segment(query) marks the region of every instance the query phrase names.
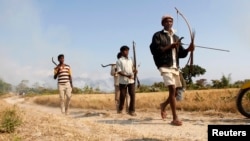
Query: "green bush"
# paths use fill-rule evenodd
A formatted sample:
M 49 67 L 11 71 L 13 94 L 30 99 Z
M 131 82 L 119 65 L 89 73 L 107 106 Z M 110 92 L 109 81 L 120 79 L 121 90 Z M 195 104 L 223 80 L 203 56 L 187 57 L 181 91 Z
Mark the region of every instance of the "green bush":
M 2 111 L 4 112 L 2 113 L 0 121 L 1 121 L 1 131 L 4 132 L 10 133 L 14 132 L 17 126 L 21 125 L 22 121 L 20 114 L 19 112 L 18 114 L 18 110 L 14 107 L 15 108 L 4 110 L 6 111 Z

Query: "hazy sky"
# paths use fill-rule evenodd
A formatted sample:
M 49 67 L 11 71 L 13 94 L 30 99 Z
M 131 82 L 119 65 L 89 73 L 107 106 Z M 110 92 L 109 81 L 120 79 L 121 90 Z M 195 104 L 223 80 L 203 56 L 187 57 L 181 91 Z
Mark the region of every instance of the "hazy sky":
M 250 51 L 250 14 L 248 14 L 250 2 L 249 0 L 240 0 L 242 1 L 231 0 L 165 0 L 99 0 L 0 0 L 0 78 L 9 83 L 16 85 L 22 80 L 30 80 L 30 84 L 37 82 L 51 86 L 55 86 L 57 81 L 52 78 L 54 65 L 51 61 L 51 57 L 57 58 L 57 55 L 61 53 L 65 54 L 65 63 L 69 64 L 72 68 L 74 81 L 76 86 L 81 87 L 89 83 L 102 82 L 97 84 L 102 89 L 108 89 L 112 88 L 112 78 L 110 75 L 110 68 L 102 68 L 100 64 L 108 64 L 116 61 L 116 55 L 122 45 L 128 45 L 132 48 L 132 41 L 136 41 L 137 61 L 140 65 L 138 75 L 140 79 L 155 79 L 162 81 L 161 77 L 154 63 L 149 47 L 154 33 L 162 29 L 161 23 L 161 17 L 165 14 L 171 14 L 174 18 L 174 27 L 177 31 L 177 35 L 184 37 L 183 43 L 190 43 L 190 38 L 188 29 L 186 24 L 182 18 L 176 14 L 174 7 L 177 7 L 189 21 L 190 25 L 196 32 L 195 44 L 198 45 L 229 50 L 231 52 L 225 52 L 196 48 L 194 55 L 194 63 L 206 69 L 206 74 L 196 79 L 205 78 L 209 83 L 211 79 L 220 79 L 223 74 L 227 76 L 231 74 L 232 81 L 249 79 L 250 75 L 249 71 L 250 65 L 248 58 Z M 188 57 L 181 60 L 181 68 L 186 64 Z M 130 55 L 132 58 L 132 49 Z

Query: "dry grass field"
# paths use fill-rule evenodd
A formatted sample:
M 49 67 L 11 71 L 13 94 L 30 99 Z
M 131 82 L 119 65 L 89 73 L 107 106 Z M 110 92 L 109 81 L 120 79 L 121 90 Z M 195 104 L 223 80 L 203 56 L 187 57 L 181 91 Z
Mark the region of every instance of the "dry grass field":
M 178 102 L 177 106 L 179 110 L 190 111 L 205 111 L 212 110 L 220 112 L 230 112 L 235 113 L 237 110 L 235 104 L 235 99 L 239 89 L 214 89 L 210 90 L 192 90 L 184 92 L 184 98 L 182 101 Z M 114 111 L 114 94 L 78 94 L 72 96 L 71 107 L 73 108 L 96 109 L 105 110 L 109 109 Z M 152 93 L 136 93 L 136 109 L 141 110 L 152 110 L 159 109 L 159 104 L 167 98 L 169 92 L 156 92 Z M 59 99 L 58 95 L 45 95 L 41 96 L 35 97 L 34 102 L 38 104 L 56 107 L 59 107 Z
M 203 141 L 207 140 L 207 124 L 244 124 L 249 123 L 249 119 L 244 119 L 237 111 L 235 101 L 238 89 L 217 89 L 213 90 L 206 90 L 186 91 L 184 97 L 183 101 L 178 102 L 178 107 L 181 118 L 184 122 L 183 126 L 179 128 L 168 124 L 171 120 L 171 115 L 168 116 L 167 121 L 161 121 L 159 113 L 159 103 L 166 99 L 168 92 L 146 93 L 137 93 L 136 98 L 136 109 L 139 114 L 137 117 L 131 117 L 126 114 L 116 114 L 114 106 L 114 94 L 82 94 L 73 95 L 71 105 L 72 110 L 70 115 L 66 116 L 60 113 L 59 106 L 59 99 L 58 95 L 43 95 L 28 97 L 10 96 L 12 97 L 0 97 L 0 114 L 6 110 L 15 108 L 22 119 L 22 124 L 12 133 L 0 132 L 0 141 L 72 141 L 70 140 L 79 141 L 193 141 L 191 140 Z
M 69 140 L 73 139 L 77 141 L 85 140 L 89 140 L 91 138 L 92 141 L 97 140 L 101 137 L 99 136 L 95 136 L 93 133 L 92 135 L 87 132 L 82 131 L 77 129 L 76 126 L 67 125 L 71 122 L 66 123 L 64 118 L 58 117 L 54 115 L 41 113 L 34 111 L 33 111 L 17 108 L 17 112 L 22 115 L 22 121 L 23 123 L 17 128 L 15 132 L 11 133 L 6 133 L 4 132 L 0 133 L 0 141 L 24 141 L 22 140 L 29 141 L 56 141 Z M 14 107 L 13 106 L 8 104 L 1 100 L 0 101 L 0 106 L 4 106 L 5 107 L 1 107 L 0 115 L 4 110 L 9 109 L 13 109 Z M 84 123 L 85 125 L 90 127 L 90 131 L 94 133 L 97 129 L 96 125 L 95 127 L 92 123 Z

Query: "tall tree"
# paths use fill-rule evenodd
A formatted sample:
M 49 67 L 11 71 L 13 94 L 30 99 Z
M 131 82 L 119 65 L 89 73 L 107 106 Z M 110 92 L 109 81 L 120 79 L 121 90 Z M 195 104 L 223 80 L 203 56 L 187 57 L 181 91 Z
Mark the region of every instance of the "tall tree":
M 12 89 L 12 85 L 8 83 L 7 83 L 1 79 L 0 80 L 0 94 L 2 94 L 10 92 Z
M 229 87 L 231 82 L 231 74 L 230 74 L 226 77 L 223 73 L 221 80 L 222 87 Z
M 223 74 L 220 80 L 215 79 L 217 80 L 211 80 L 212 82 L 212 87 L 217 88 L 226 88 L 230 87 L 231 83 L 231 75 L 230 73 L 227 77 Z
M 196 81 L 196 85 L 200 88 L 204 88 L 207 83 L 207 79 L 200 79 Z
M 183 76 L 187 83 L 187 84 L 191 84 L 193 83 L 192 79 L 193 77 L 197 77 L 201 75 L 204 75 L 206 71 L 206 70 L 198 65 L 193 65 L 192 69 L 193 69 L 191 73 L 190 72 L 190 66 L 188 65 L 184 66 L 186 67 L 181 68 L 182 73 L 183 71 Z
M 22 80 L 18 85 L 16 88 L 17 92 L 20 93 L 27 93 L 29 91 L 29 87 L 28 86 L 29 80 Z

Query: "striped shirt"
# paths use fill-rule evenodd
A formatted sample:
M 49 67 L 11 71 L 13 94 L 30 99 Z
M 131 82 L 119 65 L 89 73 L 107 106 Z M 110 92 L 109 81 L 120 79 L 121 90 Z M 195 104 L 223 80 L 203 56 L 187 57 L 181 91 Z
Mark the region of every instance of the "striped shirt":
M 58 76 L 58 84 L 64 84 L 68 82 L 70 82 L 71 70 L 70 66 L 66 64 L 63 65 L 65 66 L 61 68 L 59 72 L 57 78 Z M 57 74 L 58 70 L 56 67 L 54 70 L 54 74 Z

